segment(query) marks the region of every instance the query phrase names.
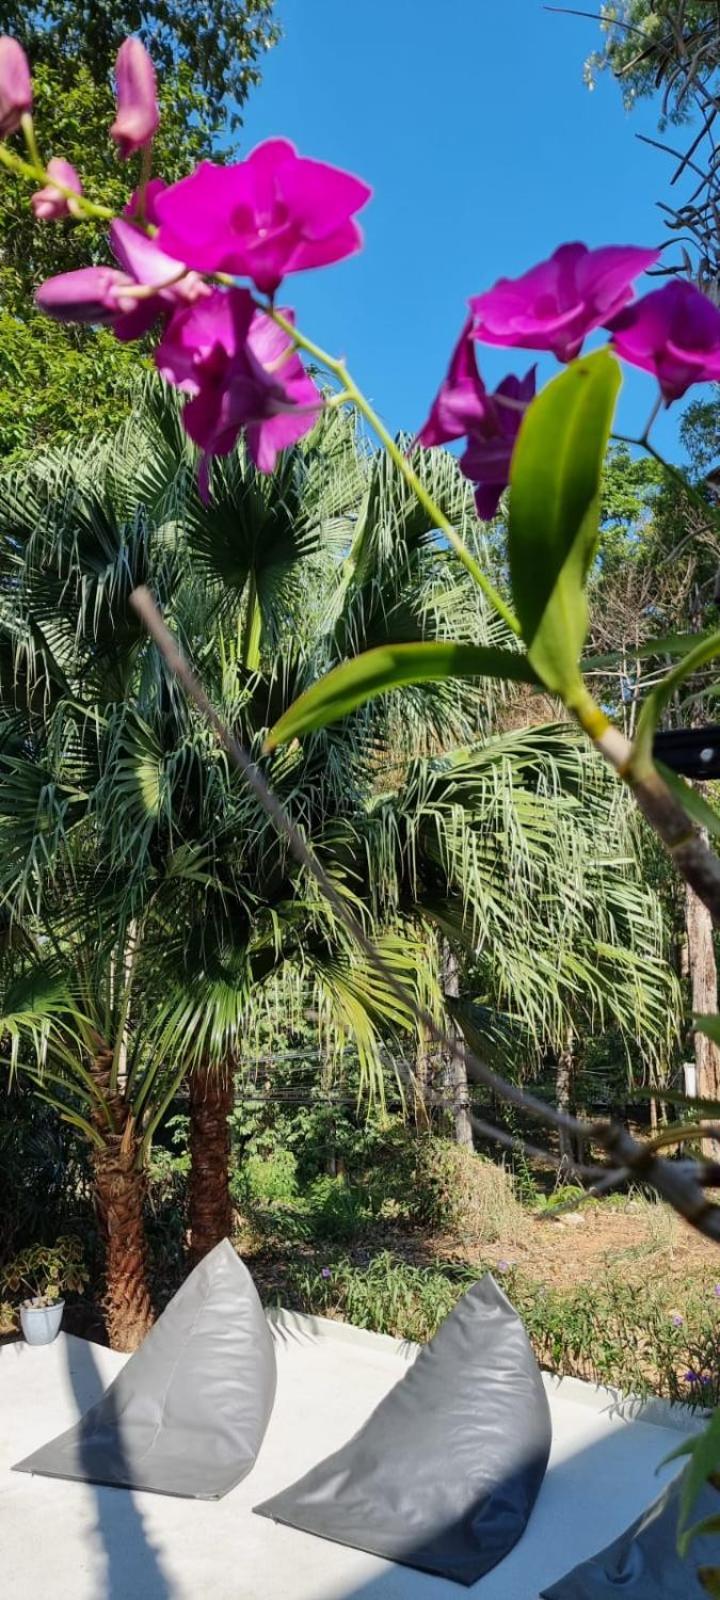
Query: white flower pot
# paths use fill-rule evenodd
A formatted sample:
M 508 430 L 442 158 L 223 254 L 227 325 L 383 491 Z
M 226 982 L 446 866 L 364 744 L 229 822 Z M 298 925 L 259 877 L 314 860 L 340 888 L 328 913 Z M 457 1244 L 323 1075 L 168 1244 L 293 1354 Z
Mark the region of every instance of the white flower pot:
M 21 1326 L 26 1342 L 32 1345 L 41 1345 L 50 1343 L 55 1339 L 60 1330 L 64 1308 L 64 1300 L 61 1299 L 50 1306 L 36 1308 L 20 1307 Z

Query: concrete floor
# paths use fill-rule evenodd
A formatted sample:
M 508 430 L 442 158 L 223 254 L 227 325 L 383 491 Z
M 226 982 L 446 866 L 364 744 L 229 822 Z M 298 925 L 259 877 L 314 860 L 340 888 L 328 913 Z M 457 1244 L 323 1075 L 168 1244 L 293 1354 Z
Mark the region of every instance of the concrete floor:
M 219 1503 L 180 1500 L 28 1476 L 10 1471 L 11 1465 L 70 1424 L 97 1397 L 127 1358 L 62 1333 L 52 1346 L 32 1348 L 19 1341 L 0 1348 L 0 1593 L 4 1600 L 23 1600 L 43 1594 L 50 1600 L 230 1600 L 458 1600 L 464 1591 L 455 1585 L 269 1522 L 252 1514 L 251 1507 L 280 1489 L 345 1440 L 402 1374 L 416 1347 L 323 1320 L 282 1313 L 273 1319 L 278 1359 L 278 1395 L 259 1461 L 249 1478 Z M 657 1465 L 693 1423 L 680 1409 L 621 1404 L 611 1392 L 569 1380 L 547 1379 L 555 1435 L 550 1466 L 526 1534 L 509 1557 L 470 1592 L 483 1600 L 536 1600 L 541 1588 L 618 1534 L 659 1491 L 676 1465 L 656 1476 Z

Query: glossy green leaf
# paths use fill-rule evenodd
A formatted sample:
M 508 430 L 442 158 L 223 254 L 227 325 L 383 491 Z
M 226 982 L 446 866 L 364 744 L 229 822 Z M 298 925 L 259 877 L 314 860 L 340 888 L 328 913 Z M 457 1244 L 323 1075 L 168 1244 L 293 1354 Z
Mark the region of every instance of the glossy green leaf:
M 645 699 L 640 714 L 633 746 L 632 767 L 634 775 L 639 775 L 653 765 L 652 751 L 653 739 L 663 712 L 679 687 L 686 679 L 720 654 L 720 630 L 704 636 L 695 646 Z
M 584 658 L 582 664 L 583 670 L 610 670 L 621 665 L 629 660 L 644 660 L 659 656 L 665 656 L 673 659 L 684 657 L 712 636 L 710 632 L 703 634 L 679 634 L 675 633 L 647 640 L 624 651 L 617 650 Z
M 512 461 L 509 518 L 509 557 L 513 599 L 530 660 L 547 687 L 564 695 L 579 682 L 579 663 L 588 624 L 585 584 L 599 538 L 599 501 L 602 469 L 621 377 L 617 360 L 605 349 L 574 362 L 535 398 L 523 419 Z
M 690 1515 L 698 1496 L 709 1478 L 720 1469 L 720 1411 L 715 1411 L 705 1431 L 698 1438 L 686 1440 L 665 1458 L 662 1466 L 687 1454 L 689 1461 L 683 1475 L 678 1526 L 678 1551 L 684 1557 L 698 1527 L 688 1527 Z
M 720 815 L 708 804 L 699 791 L 683 778 L 660 762 L 656 761 L 655 765 L 671 792 L 678 798 L 691 819 L 714 836 L 720 836 Z
M 338 720 L 372 698 L 403 686 L 456 678 L 483 677 L 537 683 L 538 679 L 525 654 L 498 648 L 432 641 L 381 646 L 357 656 L 335 668 L 299 697 L 272 728 L 267 738 L 265 748 L 270 750 L 293 739 Z
M 701 1096 L 691 1096 L 672 1089 L 667 1089 L 663 1085 L 662 1092 L 663 1101 L 675 1107 L 685 1107 L 697 1115 L 708 1116 L 715 1118 L 720 1118 L 720 1100 Z M 638 1100 L 647 1101 L 658 1097 L 658 1087 L 656 1085 L 649 1088 L 638 1086 L 633 1090 L 633 1094 Z M 697 1027 L 697 1017 L 693 1023 Z
M 693 1017 L 693 1026 L 695 1030 L 710 1038 L 715 1043 L 720 1045 L 720 1017 L 716 1014 L 695 1014 Z

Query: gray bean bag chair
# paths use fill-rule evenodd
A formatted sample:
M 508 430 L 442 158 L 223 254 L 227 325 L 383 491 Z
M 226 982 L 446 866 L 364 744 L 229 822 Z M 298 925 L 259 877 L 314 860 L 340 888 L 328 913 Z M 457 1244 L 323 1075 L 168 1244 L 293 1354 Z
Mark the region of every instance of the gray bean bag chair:
M 287 1489 L 256 1508 L 259 1514 L 328 1539 L 470 1586 L 510 1552 L 526 1526 L 546 1469 L 551 1440 L 550 1414 L 541 1375 L 520 1319 L 491 1276 L 486 1276 L 465 1295 L 408 1371 L 349 1442 Z
M 704 1536 L 693 1542 L 686 1557 L 681 1558 L 677 1551 L 677 1530 L 681 1482 L 685 1474 L 681 1474 L 646 1511 L 607 1548 L 579 1566 L 543 1592 L 542 1600 L 650 1600 L 708 1600 L 708 1591 L 702 1586 L 698 1573 L 703 1566 L 720 1565 L 720 1535 Z M 708 1485 L 697 1500 L 692 1515 L 693 1524 L 720 1512 L 720 1494 Z
M 220 1499 L 250 1472 L 257 1457 L 272 1410 L 276 1384 L 276 1365 L 273 1341 L 253 1281 L 228 1240 L 223 1241 L 194 1269 L 143 1342 L 101 1398 L 74 1426 L 18 1464 L 14 1470 L 199 1499 Z

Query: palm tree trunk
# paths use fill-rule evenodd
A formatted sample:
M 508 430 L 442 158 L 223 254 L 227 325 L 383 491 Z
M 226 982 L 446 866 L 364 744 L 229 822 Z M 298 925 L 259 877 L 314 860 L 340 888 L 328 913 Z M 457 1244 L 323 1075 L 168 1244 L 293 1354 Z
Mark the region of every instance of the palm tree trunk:
M 458 1029 L 451 1020 L 448 1031 L 456 1046 L 456 1052 L 447 1059 L 445 1076 L 451 1108 L 452 1133 L 456 1144 L 472 1149 L 474 1145 L 472 1126 L 469 1111 L 469 1090 L 463 1041 Z M 444 995 L 451 999 L 459 999 L 459 967 L 457 959 L 447 942 L 443 940 L 442 961 L 442 981 Z
M 230 1135 L 228 1121 L 234 1103 L 234 1077 L 231 1062 L 221 1069 L 196 1068 L 189 1075 L 190 1111 L 190 1131 L 189 1142 L 191 1162 L 189 1188 L 190 1255 L 193 1266 L 222 1240 L 232 1234 L 233 1212 L 229 1188 Z
M 559 1051 L 556 1072 L 556 1098 L 558 1109 L 568 1115 L 572 1114 L 574 1107 L 575 1053 L 575 1039 L 573 1027 L 569 1025 L 566 1031 L 564 1047 Z M 560 1174 L 565 1175 L 568 1167 L 574 1161 L 575 1155 L 572 1138 L 566 1130 L 561 1128 L 559 1134 L 559 1144 L 561 1160 Z
M 93 1077 L 109 1109 L 112 1125 L 110 1132 L 100 1106 L 93 1118 L 104 1143 L 93 1152 L 95 1205 L 104 1242 L 106 1288 L 103 1306 L 110 1347 L 122 1351 L 134 1351 L 142 1342 L 154 1321 L 148 1282 L 146 1241 L 143 1208 L 145 1193 L 145 1175 L 140 1165 L 140 1145 L 130 1107 L 119 1095 L 111 1093 L 112 1051 L 103 1049 L 96 1055 L 92 1069 Z
M 413 1103 L 416 1131 L 425 1134 L 431 1131 L 431 1122 L 428 1108 L 431 1094 L 431 1066 L 429 1040 L 424 1023 L 419 1020 L 417 1030 L 413 1090 Z
M 716 1013 L 718 1005 L 718 983 L 712 921 L 709 911 L 688 885 L 686 889 L 686 917 L 688 974 L 691 988 L 692 1010 L 694 1014 Z M 711 1039 L 699 1032 L 694 1033 L 694 1048 L 697 1073 L 696 1086 L 698 1097 L 720 1100 L 720 1049 Z M 717 1159 L 718 1146 L 714 1140 L 703 1140 L 703 1152 L 709 1159 Z

